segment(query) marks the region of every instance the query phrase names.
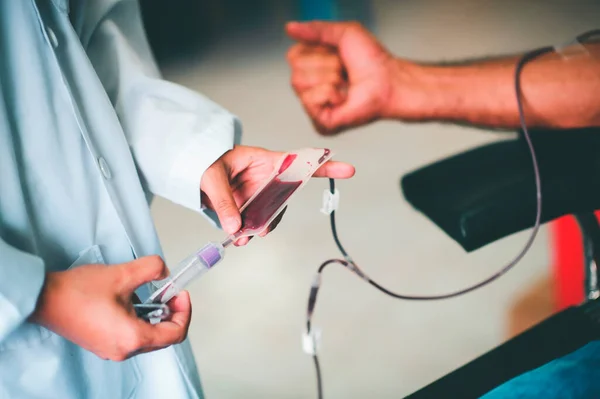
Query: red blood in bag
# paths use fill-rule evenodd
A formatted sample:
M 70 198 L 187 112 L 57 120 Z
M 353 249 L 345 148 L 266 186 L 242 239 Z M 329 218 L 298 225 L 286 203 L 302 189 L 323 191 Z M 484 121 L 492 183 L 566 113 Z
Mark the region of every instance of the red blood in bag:
M 242 226 L 240 233 L 250 230 L 256 230 L 263 228 L 276 211 L 280 208 L 302 183 L 302 181 L 288 182 L 283 182 L 277 178 L 270 181 L 241 214 L 242 218 Z M 282 173 L 289 168 L 289 167 L 297 157 L 297 154 L 289 154 L 283 161 L 278 171 L 278 175 Z M 330 153 L 327 148 L 323 157 L 319 162 Z
M 262 190 L 241 214 L 242 218 L 242 225 L 241 232 L 258 229 L 265 226 L 275 211 L 277 211 L 302 183 L 302 181 L 290 182 L 283 182 L 275 178 Z M 291 160 L 286 167 L 291 163 Z
M 284 172 L 292 163 L 296 158 L 297 156 L 297 154 L 288 154 L 282 163 L 278 172 L 278 174 L 280 174 Z

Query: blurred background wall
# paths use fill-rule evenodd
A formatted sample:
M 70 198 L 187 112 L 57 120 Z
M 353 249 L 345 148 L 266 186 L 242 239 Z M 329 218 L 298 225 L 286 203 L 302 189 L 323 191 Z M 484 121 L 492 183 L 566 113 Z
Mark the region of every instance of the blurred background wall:
M 341 0 L 334 2 L 311 0 L 174 0 L 167 2 L 141 0 L 150 41 L 166 78 L 199 91 L 239 115 L 245 127 L 244 144 L 282 150 L 324 145 L 335 150 L 338 159 L 354 163 L 358 170 L 355 179 L 339 183 L 342 200 L 338 218 L 341 238 L 358 263 L 374 278 L 392 289 L 409 294 L 434 294 L 454 290 L 480 280 L 513 258 L 530 232 L 520 233 L 468 255 L 402 199 L 398 180 L 406 172 L 465 149 L 510 135 L 441 124 L 410 125 L 385 121 L 329 139 L 317 136 L 290 88 L 285 53 L 291 42 L 282 34 L 286 20 L 320 18 L 357 19 L 368 25 L 393 53 L 418 60 L 448 60 L 511 53 L 541 45 L 562 43 L 584 30 L 600 26 L 600 1 L 412 0 Z M 254 240 L 248 247 L 228 251 L 224 263 L 191 287 L 194 312 L 190 336 L 208 398 L 315 398 L 315 381 L 312 360 L 301 351 L 301 340 L 309 283 L 320 262 L 337 254 L 326 217 L 318 212 L 326 182 L 313 180 L 296 198 L 279 228 L 267 238 Z M 528 255 L 515 270 L 487 288 L 458 299 L 428 303 L 401 302 L 385 296 L 343 270 L 333 267 L 326 271 L 314 322 L 325 330 L 320 353 L 326 398 L 397 398 L 414 391 L 507 339 L 508 312 L 518 297 L 550 272 L 547 235 L 545 229 Z M 209 240 L 221 238 L 221 233 L 209 227 L 202 217 L 158 198 L 152 208 L 168 264 L 173 264 Z

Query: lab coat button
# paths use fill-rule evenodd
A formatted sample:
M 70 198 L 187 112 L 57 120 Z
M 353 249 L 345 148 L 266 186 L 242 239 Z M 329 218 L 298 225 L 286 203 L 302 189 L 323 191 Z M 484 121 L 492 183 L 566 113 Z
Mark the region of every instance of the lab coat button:
M 58 42 L 57 38 L 55 34 L 51 28 L 47 27 L 47 34 L 50 41 L 53 47 L 55 48 L 58 46 Z
M 112 174 L 109 167 L 107 161 L 102 157 L 101 156 L 98 160 L 99 167 L 102 174 L 108 181 L 112 178 Z

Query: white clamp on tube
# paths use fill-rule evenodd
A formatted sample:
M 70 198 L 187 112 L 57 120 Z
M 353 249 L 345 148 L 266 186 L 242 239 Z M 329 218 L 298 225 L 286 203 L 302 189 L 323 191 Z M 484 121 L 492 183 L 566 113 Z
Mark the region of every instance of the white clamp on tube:
M 323 202 L 322 207 L 320 211 L 327 215 L 331 214 L 333 211 L 337 211 L 339 206 L 339 201 L 340 197 L 339 190 L 336 188 L 333 194 L 329 189 L 324 191 L 323 196 Z
M 304 332 L 302 339 L 302 343 L 303 351 L 307 354 L 315 356 L 320 348 L 321 336 L 321 331 L 319 328 L 313 327 L 310 332 Z
M 242 220 L 242 227 L 238 232 L 228 237 L 220 243 L 210 243 L 185 259 L 174 268 L 168 278 L 156 283 L 159 287 L 144 303 L 165 303 L 187 287 L 191 282 L 207 272 L 223 259 L 225 248 L 241 238 L 259 235 L 267 229 L 273 221 L 285 208 L 290 200 L 309 180 L 317 170 L 333 156 L 332 152 L 328 149 L 317 149 L 309 148 L 295 151 L 284 154 L 271 175 L 246 202 L 240 209 Z

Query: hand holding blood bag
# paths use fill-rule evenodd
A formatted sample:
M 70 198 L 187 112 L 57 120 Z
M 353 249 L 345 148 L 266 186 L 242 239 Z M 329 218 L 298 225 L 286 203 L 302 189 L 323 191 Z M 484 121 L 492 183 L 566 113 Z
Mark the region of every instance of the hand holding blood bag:
M 304 149 L 285 154 L 275 168 L 272 174 L 254 194 L 240 209 L 242 220 L 242 226 L 238 232 L 229 236 L 220 243 L 210 243 L 189 256 L 178 264 L 171 272 L 167 279 L 154 283 L 157 288 L 144 303 L 166 303 L 194 280 L 200 277 L 223 259 L 225 249 L 240 238 L 258 235 L 265 231 L 283 210 L 291 198 L 299 189 L 303 187 L 317 170 L 333 156 L 328 149 Z
M 242 220 L 242 228 L 232 237 L 236 240 L 242 237 L 257 235 L 263 232 L 284 209 L 292 195 L 307 182 L 317 169 L 331 158 L 332 154 L 328 149 L 305 149 L 284 155 L 271 176 L 265 183 L 240 209 Z

